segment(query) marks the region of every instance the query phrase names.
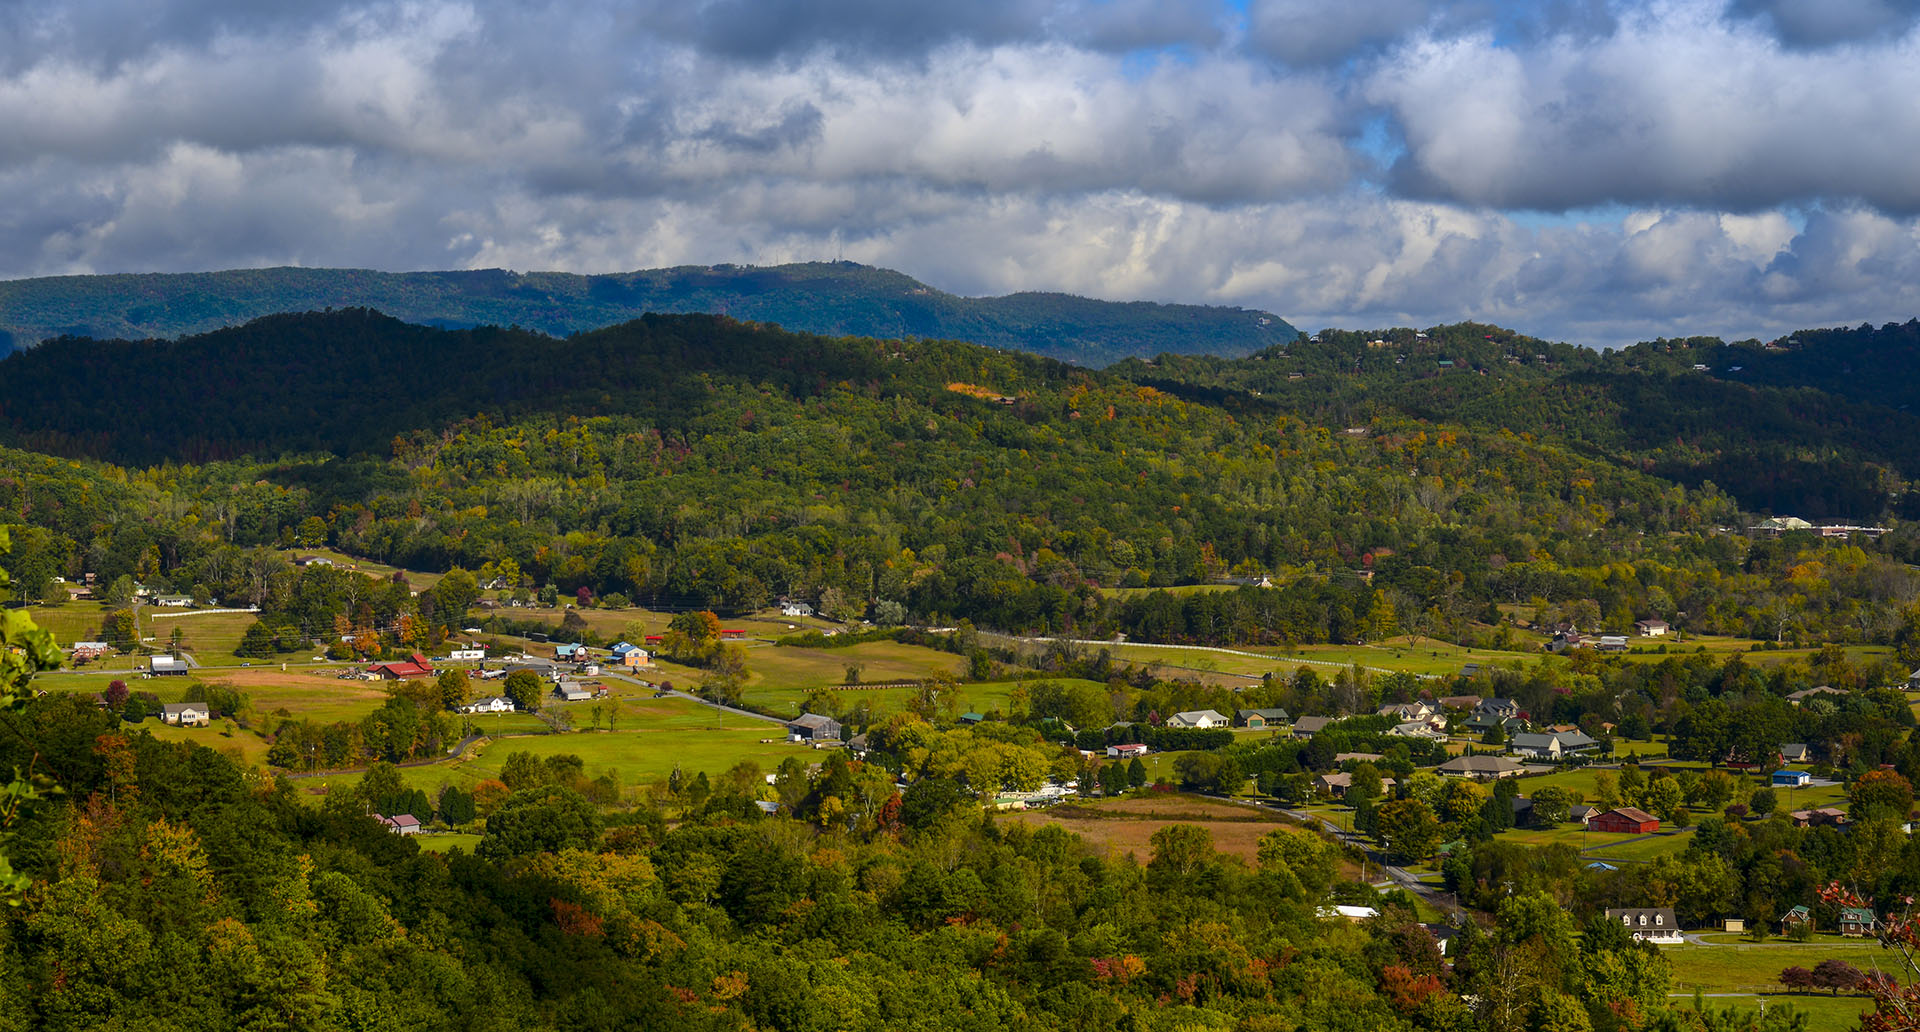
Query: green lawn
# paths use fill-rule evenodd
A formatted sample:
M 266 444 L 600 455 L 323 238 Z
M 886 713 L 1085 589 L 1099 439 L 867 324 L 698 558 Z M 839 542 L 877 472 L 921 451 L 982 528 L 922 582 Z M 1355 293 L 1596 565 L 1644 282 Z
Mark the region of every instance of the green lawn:
M 422 851 L 441 853 L 447 852 L 456 846 L 471 854 L 482 838 L 480 834 L 458 833 L 449 832 L 417 835 L 414 840 Z
M 1835 958 L 1866 970 L 1876 961 L 1897 959 L 1871 940 L 1845 939 L 1835 936 L 1820 936 L 1813 942 L 1801 944 L 1773 938 L 1762 944 L 1744 942 L 1734 945 L 1673 945 L 1661 947 L 1672 966 L 1675 991 L 1690 991 L 1697 988 L 1704 991 L 1767 992 L 1779 991 L 1778 973 L 1791 965 L 1811 969 L 1823 960 Z
M 809 763 L 823 762 L 827 752 L 784 741 L 782 728 L 763 721 L 723 715 L 710 708 L 681 699 L 625 701 L 617 731 L 505 736 L 475 746 L 459 759 L 400 770 L 405 783 L 434 795 L 443 783 L 468 787 L 499 774 L 511 752 L 526 752 L 541 757 L 563 754 L 580 755 L 590 778 L 610 769 L 624 786 L 642 786 L 664 779 L 677 764 L 689 774 L 703 771 L 711 775 L 721 773 L 743 759 L 754 759 L 769 771 L 790 755 Z M 354 773 L 294 779 L 296 790 L 316 796 L 333 784 L 355 784 L 362 775 Z M 587 726 L 584 714 L 576 718 L 576 726 Z
M 1871 1010 L 1870 1000 L 1857 996 L 1831 996 L 1792 994 L 1750 994 L 1733 997 L 1709 998 L 1702 1002 L 1709 1010 L 1716 1011 L 1731 1008 L 1744 1015 L 1758 1011 L 1764 1001 L 1766 1013 L 1772 1015 L 1784 1008 L 1807 1015 L 1806 1032 L 1843 1032 L 1859 1028 L 1861 1015 Z M 1691 1000 L 1674 1000 L 1676 1006 L 1689 1011 L 1693 1009 Z

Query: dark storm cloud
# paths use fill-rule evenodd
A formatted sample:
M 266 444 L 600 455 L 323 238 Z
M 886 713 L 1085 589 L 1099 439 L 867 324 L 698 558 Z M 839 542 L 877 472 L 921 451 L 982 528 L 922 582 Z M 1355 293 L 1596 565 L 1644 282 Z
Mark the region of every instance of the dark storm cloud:
M 1785 44 L 1795 47 L 1822 47 L 1858 41 L 1899 37 L 1911 31 L 1920 15 L 1920 0 L 1732 0 L 1731 11 L 1735 16 L 1765 21 Z

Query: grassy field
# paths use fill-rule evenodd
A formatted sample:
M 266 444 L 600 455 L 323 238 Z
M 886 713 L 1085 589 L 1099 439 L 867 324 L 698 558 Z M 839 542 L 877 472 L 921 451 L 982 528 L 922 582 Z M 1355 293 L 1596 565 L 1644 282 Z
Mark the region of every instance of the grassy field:
M 809 763 L 824 761 L 826 753 L 784 741 L 782 728 L 766 722 L 723 713 L 684 699 L 627 698 L 621 701 L 622 713 L 615 732 L 593 731 L 565 734 L 508 735 L 477 744 L 460 758 L 400 770 L 405 783 L 434 794 L 443 783 L 467 787 L 499 775 L 509 754 L 524 751 L 540 757 L 570 753 L 582 758 L 589 778 L 610 770 L 624 786 L 643 786 L 665 778 L 677 764 L 688 773 L 718 774 L 747 758 L 761 763 L 769 772 L 788 756 L 797 756 Z M 294 783 L 301 792 L 318 796 L 334 784 L 355 784 L 362 775 L 347 773 L 296 779 Z M 575 727 L 587 728 L 589 704 L 576 704 Z
M 1211 832 L 1217 850 L 1252 862 L 1256 858 L 1258 838 L 1273 830 L 1293 827 L 1252 809 L 1190 796 L 1167 794 L 1149 794 L 1096 802 L 1063 804 L 1044 810 L 1007 813 L 1006 818 L 1036 827 L 1051 823 L 1078 834 L 1088 843 L 1113 855 L 1133 854 L 1143 862 L 1151 857 L 1150 837 L 1157 829 L 1173 823 L 1197 824 Z
M 1753 1015 L 1763 1008 L 1771 1016 L 1785 1008 L 1807 1015 L 1806 1032 L 1842 1032 L 1859 1028 L 1861 1015 L 1871 1010 L 1870 1000 L 1857 996 L 1843 996 L 1835 997 L 1806 994 L 1743 994 L 1737 996 L 1705 999 L 1702 1004 L 1711 1012 L 1730 1008 L 1742 1015 Z M 1691 1001 L 1674 1000 L 1682 1009 L 1693 1010 Z
M 1746 942 L 1733 945 L 1663 945 L 1661 952 L 1672 964 L 1675 991 L 1736 992 L 1780 992 L 1779 975 L 1789 965 L 1811 969 L 1824 959 L 1838 959 L 1866 971 L 1876 964 L 1898 959 L 1870 940 L 1852 939 L 1823 935 L 1806 944 L 1773 939 L 1761 944 Z
M 458 847 L 469 853 L 473 851 L 483 837 L 479 834 L 457 833 L 436 833 L 415 836 L 414 840 L 421 850 L 429 852 L 442 853 Z

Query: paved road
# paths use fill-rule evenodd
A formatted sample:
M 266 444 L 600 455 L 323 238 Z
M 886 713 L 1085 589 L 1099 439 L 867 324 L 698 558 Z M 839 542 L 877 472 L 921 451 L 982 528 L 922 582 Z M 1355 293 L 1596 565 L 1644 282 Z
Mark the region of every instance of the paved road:
M 785 719 L 741 708 L 719 704 L 688 692 L 674 690 L 667 693 L 673 697 L 686 699 L 726 713 L 776 724 L 784 728 L 787 722 Z M 600 676 L 604 679 L 620 680 L 644 688 L 648 686 L 636 678 L 621 673 L 603 672 Z

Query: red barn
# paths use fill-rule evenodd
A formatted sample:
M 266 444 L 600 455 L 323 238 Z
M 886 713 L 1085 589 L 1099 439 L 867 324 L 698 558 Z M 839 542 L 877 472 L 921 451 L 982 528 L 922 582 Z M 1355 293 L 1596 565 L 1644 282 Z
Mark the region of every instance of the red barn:
M 1646 834 L 1658 831 L 1660 820 L 1645 812 L 1634 807 L 1621 807 L 1592 817 L 1587 826 L 1592 832 Z
M 395 662 L 376 663 L 367 667 L 367 672 L 389 680 L 401 680 L 428 676 L 434 673 L 431 663 L 419 653 L 413 653 L 408 660 Z

